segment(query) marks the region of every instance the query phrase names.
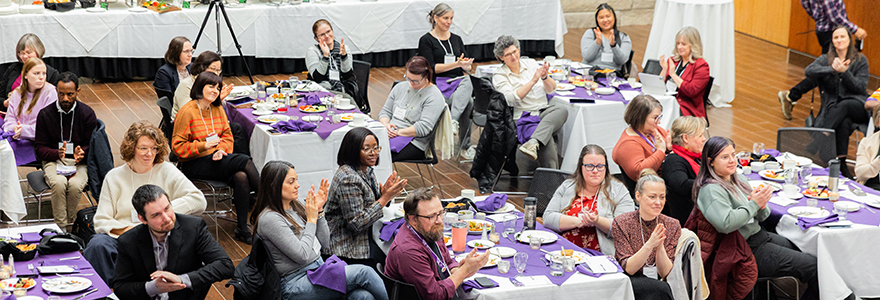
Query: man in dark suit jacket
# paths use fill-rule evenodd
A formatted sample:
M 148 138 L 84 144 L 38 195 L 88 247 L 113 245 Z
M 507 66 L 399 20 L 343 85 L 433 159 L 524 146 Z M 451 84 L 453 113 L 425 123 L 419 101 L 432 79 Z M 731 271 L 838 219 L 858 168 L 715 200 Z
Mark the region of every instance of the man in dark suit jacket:
M 142 224 L 137 226 L 120 236 L 114 285 L 114 292 L 122 299 L 204 299 L 212 283 L 232 277 L 234 270 L 231 260 L 219 244 L 209 233 L 205 222 L 202 218 L 174 213 L 165 191 L 154 185 L 145 185 L 138 188 L 133 196 L 132 203 Z

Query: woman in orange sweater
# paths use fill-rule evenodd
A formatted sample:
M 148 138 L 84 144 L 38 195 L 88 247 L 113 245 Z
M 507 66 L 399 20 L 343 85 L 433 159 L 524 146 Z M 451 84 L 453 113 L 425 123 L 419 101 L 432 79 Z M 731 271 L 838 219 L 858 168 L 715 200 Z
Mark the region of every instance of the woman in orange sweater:
M 658 172 L 667 152 L 672 149 L 671 141 L 666 130 L 658 126 L 661 117 L 662 107 L 658 100 L 648 95 L 638 95 L 630 102 L 625 111 L 624 120 L 629 126 L 621 135 L 612 152 L 612 160 L 618 164 L 625 175 L 623 181 L 632 195 L 641 170 L 648 168 Z
M 235 238 L 250 245 L 252 236 L 247 226 L 247 220 L 252 190 L 255 194 L 261 177 L 249 156 L 233 152 L 233 136 L 224 110 L 221 106 L 220 92 L 223 83 L 221 77 L 209 71 L 205 71 L 197 76 L 190 93 L 192 100 L 181 107 L 175 119 L 172 141 L 172 148 L 179 157 L 181 170 L 189 178 L 231 182 L 233 189 L 233 201 L 237 215 L 238 226 L 235 230 Z

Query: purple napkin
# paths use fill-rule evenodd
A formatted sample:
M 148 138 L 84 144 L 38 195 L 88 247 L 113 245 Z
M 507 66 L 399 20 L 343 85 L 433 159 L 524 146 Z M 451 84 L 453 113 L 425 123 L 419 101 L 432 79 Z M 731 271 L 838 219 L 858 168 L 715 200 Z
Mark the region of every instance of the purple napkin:
M 331 255 L 321 266 L 316 269 L 307 271 L 307 276 L 312 284 L 321 286 L 338 291 L 341 293 L 346 294 L 347 290 L 346 285 L 346 281 L 345 268 L 347 264 L 335 255 Z
M 22 242 L 27 243 L 36 243 L 41 241 L 42 237 L 38 232 L 28 232 L 26 233 L 21 233 L 21 238 Z M 52 232 L 48 232 L 47 231 L 46 236 L 56 235 L 56 233 Z
M 309 93 L 304 95 L 303 100 L 299 101 L 299 105 L 311 105 L 322 104 L 320 98 L 317 94 L 313 93 Z
M 389 142 L 391 151 L 395 153 L 398 153 L 411 142 L 414 138 L 414 137 L 397 136 L 395 137 L 390 139 Z
M 13 151 L 15 158 L 17 167 L 19 166 L 33 162 L 37 160 L 35 156 L 33 145 L 30 140 L 24 139 L 17 140 L 12 138 L 7 138 L 7 142 L 8 141 Z
M 583 264 L 580 264 L 576 266 L 576 270 L 579 272 L 589 276 L 597 278 L 608 273 L 593 273 L 587 266 Z M 619 264 L 615 261 L 609 257 L 605 256 L 610 260 L 616 265 L 618 269 L 617 273 L 623 272 L 623 270 Z
M 540 121 L 540 117 L 536 115 L 532 115 L 528 112 L 523 112 L 521 119 L 517 120 L 516 127 L 517 137 L 520 144 L 525 144 L 531 137 L 538 125 Z
M 15 295 L 11 294 L 3 298 L 3 300 L 15 300 L 18 298 Z
M 483 201 L 475 201 L 474 204 L 479 211 L 483 211 L 492 212 L 497 210 L 504 206 L 508 199 L 508 195 L 499 193 L 494 193 Z
M 449 98 L 454 92 L 461 83 L 463 78 L 460 78 L 453 81 L 450 83 L 446 81 L 453 78 L 447 77 L 436 77 L 436 85 L 440 90 L 444 97 Z
M 405 218 L 400 218 L 390 222 L 383 222 L 384 226 L 380 231 L 380 240 L 385 241 L 390 241 L 394 237 L 401 225 L 405 222 Z
M 811 227 L 821 224 L 838 221 L 839 219 L 837 214 L 832 214 L 827 217 L 819 219 L 811 218 L 798 217 L 797 225 L 803 230 L 807 230 Z
M 464 292 L 466 292 L 466 293 L 475 288 L 478 289 L 482 289 L 486 288 L 480 285 L 474 280 L 466 280 L 461 285 Z M 489 278 L 485 278 L 488 279 L 494 283 L 495 283 L 496 288 L 498 286 L 497 282 Z
M 14 136 L 14 132 L 9 132 L 4 131 L 0 132 L 0 139 L 6 139 L 10 137 Z
M 314 124 L 313 124 L 299 120 L 291 120 L 287 121 L 283 121 L 277 122 L 270 126 L 281 133 L 295 132 L 313 131 L 318 127 Z

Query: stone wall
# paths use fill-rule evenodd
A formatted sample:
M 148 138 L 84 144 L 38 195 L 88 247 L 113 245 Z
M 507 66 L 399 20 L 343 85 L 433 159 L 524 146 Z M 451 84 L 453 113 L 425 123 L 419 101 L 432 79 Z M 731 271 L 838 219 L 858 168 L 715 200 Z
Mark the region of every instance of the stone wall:
M 602 3 L 607 3 L 614 8 L 618 19 L 618 26 L 635 25 L 648 25 L 652 24 L 653 13 L 655 0 L 561 0 L 561 4 L 563 9 L 566 22 L 568 28 L 587 28 L 595 26 L 595 9 Z

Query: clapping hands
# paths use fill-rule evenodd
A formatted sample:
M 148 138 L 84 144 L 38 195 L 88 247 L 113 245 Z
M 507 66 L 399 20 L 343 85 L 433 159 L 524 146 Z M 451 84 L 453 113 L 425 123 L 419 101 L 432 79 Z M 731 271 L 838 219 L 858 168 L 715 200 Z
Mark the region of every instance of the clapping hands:
M 832 61 L 831 65 L 834 70 L 839 73 L 842 73 L 847 71 L 851 61 L 849 59 L 843 60 L 843 59 L 839 57 L 835 57 Z

